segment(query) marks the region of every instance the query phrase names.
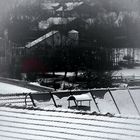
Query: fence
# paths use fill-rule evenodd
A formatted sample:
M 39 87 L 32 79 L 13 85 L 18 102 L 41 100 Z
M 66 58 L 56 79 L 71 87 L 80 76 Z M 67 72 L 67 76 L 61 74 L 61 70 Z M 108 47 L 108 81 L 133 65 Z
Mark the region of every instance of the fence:
M 125 88 L 113 88 L 93 89 L 84 90 L 72 91 L 62 91 L 56 92 L 58 91 L 51 92 L 47 92 L 39 93 L 41 92 L 35 93 L 25 93 L 21 94 L 1 95 L 0 93 L 0 101 L 2 104 L 3 105 L 8 102 L 10 105 L 14 105 L 19 106 L 19 103 L 22 104 L 22 107 L 25 107 L 29 105 L 31 106 L 40 107 L 35 103 L 41 102 L 44 104 L 45 102 L 45 107 L 49 107 L 49 109 L 53 108 L 53 106 L 56 107 L 68 108 L 68 102 L 67 100 L 70 95 L 73 95 L 90 94 L 92 100 L 92 104 L 91 105 L 95 107 L 94 110 L 89 110 L 91 111 L 95 111 L 95 110 L 100 113 L 104 113 L 103 108 L 106 108 L 104 109 L 108 111 L 106 112 L 113 113 L 107 108 L 109 107 L 113 108 L 116 112 L 114 113 L 122 115 L 124 112 L 125 109 L 127 113 L 128 111 L 130 115 L 134 115 L 133 114 L 134 111 L 136 115 L 140 116 L 140 105 L 138 100 L 140 96 L 139 91 L 140 93 L 140 87 L 133 87 L 127 88 L 129 87 Z M 109 101 L 110 103 L 107 102 Z M 27 98 L 28 96 L 28 100 Z M 29 99 L 30 97 L 30 101 Z
M 136 81 L 140 81 L 140 76 L 130 75 L 126 76 L 113 76 L 112 79 L 117 82 L 125 82 Z

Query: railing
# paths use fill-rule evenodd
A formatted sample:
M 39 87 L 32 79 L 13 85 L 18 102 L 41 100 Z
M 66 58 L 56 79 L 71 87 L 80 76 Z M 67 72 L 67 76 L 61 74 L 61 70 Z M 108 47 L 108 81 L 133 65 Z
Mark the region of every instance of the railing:
M 38 95 L 42 93 L 27 93 L 25 96 L 25 107 L 27 107 L 27 97 L 29 96 L 33 105 L 33 107 L 36 107 L 37 106 L 34 101 L 33 95 L 39 94 Z M 57 105 L 52 93 L 50 92 L 46 93 L 44 93 L 47 97 L 49 94 L 51 98 L 55 107 L 58 107 L 58 105 Z
M 0 97 L 13 96 L 17 96 L 21 95 L 23 96 L 25 101 L 25 105 L 26 107 L 28 106 L 27 101 L 27 97 L 30 97 L 33 107 L 37 107 L 37 105 L 36 105 L 34 100 L 35 95 L 41 96 L 41 94 L 45 95 L 46 98 L 52 99 L 53 103 L 53 104 L 55 107 L 59 107 L 59 106 L 56 99 L 55 100 L 54 95 L 58 96 L 58 95 L 62 94 L 61 95 L 65 97 L 71 95 L 83 94 L 88 92 L 90 93 L 94 103 L 97 109 L 97 111 L 101 113 L 101 108 L 100 108 L 96 99 L 99 97 L 95 96 L 102 91 L 103 91 L 104 96 L 107 92 L 108 92 L 119 114 L 123 113 L 121 112 L 119 107 L 117 103 L 115 98 L 114 97 L 112 92 L 115 90 L 123 90 L 127 91 L 128 95 L 129 95 L 132 102 L 139 116 L 140 116 L 140 111 L 135 101 L 135 100 L 132 95 L 131 90 L 138 89 L 140 89 L 140 87 L 129 87 L 131 88 L 126 87 L 124 88 L 109 88 L 93 89 L 82 90 L 72 91 L 66 91 L 56 92 L 58 91 L 51 92 L 29 93 L 16 94 L 4 95 L 0 94 Z
M 139 115 L 140 117 L 140 112 L 136 103 L 135 102 L 135 101 L 129 89 L 130 88 L 127 88 L 128 92 L 133 103 L 137 111 L 137 112 Z
M 29 96 L 34 107 L 36 107 L 36 105 L 33 98 L 31 93 L 27 93 L 25 96 L 25 105 L 27 108 L 27 97 Z
M 100 112 L 101 114 L 101 110 L 96 100 L 97 98 L 94 94 L 96 93 L 94 92 L 101 91 L 109 92 L 109 93 L 114 104 L 119 114 L 121 114 L 120 108 L 119 107 L 117 103 L 115 98 L 114 97 L 112 93 L 112 91 L 117 90 L 124 90 L 128 92 L 126 93 L 128 93 L 133 104 L 139 116 L 140 116 L 140 112 L 138 107 L 132 95 L 131 90 L 131 89 L 135 90 L 133 89 L 140 89 L 140 87 L 136 86 L 138 87 L 132 87 L 128 88 L 130 87 L 118 88 L 108 88 L 94 89 L 87 90 L 75 91 L 69 91 L 69 95 L 79 94 L 84 93 L 90 92 L 92 98 L 99 113 Z M 60 93 L 60 92 L 53 92 L 51 93 L 56 95 Z M 62 92 L 65 96 L 65 93 L 68 93 L 68 91 L 64 92 L 66 91 L 62 91 L 61 94 Z

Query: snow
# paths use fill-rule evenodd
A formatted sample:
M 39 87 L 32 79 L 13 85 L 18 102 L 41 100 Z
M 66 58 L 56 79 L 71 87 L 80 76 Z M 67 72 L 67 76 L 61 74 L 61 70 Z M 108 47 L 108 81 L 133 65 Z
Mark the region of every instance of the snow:
M 79 6 L 83 4 L 83 2 L 67 2 L 66 4 L 65 2 L 66 9 L 63 10 L 67 11 L 70 11 Z M 57 11 L 62 11 L 63 9 L 62 5 L 61 7 L 56 10 Z
M 54 6 L 55 7 L 59 6 L 59 3 L 54 3 L 49 2 L 45 3 L 41 3 L 43 4 L 41 5 L 42 9 L 47 10 L 54 10 Z
M 40 83 L 35 82 L 30 82 L 29 84 L 37 86 L 39 86 L 44 87 L 39 84 Z
M 40 21 L 38 26 L 39 26 L 40 29 L 47 29 L 49 26 L 49 22 L 48 24 L 47 20 L 44 20 Z
M 21 87 L 14 85 L 9 84 L 0 82 L 0 94 L 5 94 L 18 93 L 24 93 L 37 92 L 37 91 L 22 87 Z
M 48 18 L 48 19 L 44 21 L 40 21 L 39 24 L 39 28 L 42 29 L 46 29 L 53 25 L 66 24 L 69 22 L 73 21 L 75 18 L 76 17 L 61 18 L 63 17 L 52 17 Z
M 117 76 L 140 76 L 140 67 L 137 67 L 133 68 L 129 68 L 131 69 L 125 68 L 124 68 L 121 70 L 114 72 L 114 74 L 112 75 Z
M 56 11 L 63 11 L 63 7 L 59 7 Z
M 91 98 L 88 94 L 91 94 L 89 93 L 85 93 L 87 94 L 80 95 L 74 95 L 75 99 L 78 100 L 90 100 Z
M 124 89 L 111 90 L 112 96 L 113 96 L 116 103 L 120 111 L 122 117 L 123 116 L 137 116 L 138 118 L 139 114 L 133 102 L 127 89 L 128 88 Z M 96 101 L 101 113 L 108 113 L 108 112 L 115 115 L 118 115 L 119 113 L 115 104 L 109 92 L 107 90 L 104 96 L 100 98 L 101 97 L 96 97 Z M 140 89 L 130 89 L 130 91 L 135 103 L 139 110 L 140 110 L 140 104 L 139 102 L 140 94 L 138 94 L 140 91 Z M 63 106 L 62 107 L 66 108 L 67 104 L 68 104 L 66 100 L 69 98 L 67 97 L 62 97 L 64 98 L 58 99 L 55 101 Z M 91 99 L 91 107 L 89 111 L 91 112 L 98 111 L 92 98 L 92 96 Z M 79 96 L 83 97 L 87 95 L 85 94 L 86 95 L 82 94 L 84 95 L 78 95 Z M 93 95 L 97 92 L 95 90 Z M 89 92 L 89 95 L 87 96 L 91 96 Z M 75 104 L 73 103 L 72 105 L 74 106 Z M 88 106 L 88 102 L 86 105 Z M 78 96 L 77 95 L 73 95 L 76 96 Z M 61 99 L 61 103 L 60 101 Z
M 72 30 L 68 32 L 71 33 L 77 33 L 75 34 L 79 33 L 79 32 L 75 30 Z
M 121 114 L 124 115 L 122 114 L 127 115 L 138 116 L 136 109 L 134 106 L 134 105 L 127 90 L 121 90 L 119 91 L 113 91 L 112 94 L 113 94 L 116 101 L 120 110 Z
M 117 107 L 116 106 L 109 92 L 110 91 L 104 91 L 107 93 L 104 93 L 103 97 L 99 97 L 98 94 L 100 94 L 100 91 L 97 91 L 99 92 L 93 90 L 93 91 L 92 95 L 89 91 L 88 93 L 86 92 L 82 94 L 81 95 L 79 90 L 79 94 L 74 94 L 73 92 L 73 96 L 78 100 L 84 100 L 89 99 L 91 100 L 90 104 L 90 108 L 85 108 L 86 106 L 89 107 L 89 102 L 83 102 L 83 108 L 76 108 L 74 101 L 71 101 L 70 103 L 72 108 L 70 109 L 68 109 L 68 99 L 70 94 L 69 91 L 63 93 L 63 92 L 58 93 L 53 95 L 56 102 L 56 104 L 60 106 L 60 108 L 55 109 L 52 99 L 48 100 L 46 101 L 48 102 L 43 101 L 41 102 L 36 100 L 36 104 L 37 103 L 39 107 L 46 109 L 52 109 L 61 111 L 64 110 L 68 111 L 93 112 L 95 111 L 98 112 L 98 110 L 92 96 L 96 95 L 96 101 L 100 111 L 100 113 L 105 114 L 109 112 L 110 113 L 114 115 L 137 117 L 139 117 L 139 114 L 131 98 L 127 88 L 123 88 L 114 90 L 116 89 L 111 90 L 112 95 L 117 105 Z M 140 91 L 140 89 L 129 89 L 136 105 L 140 111 L 140 104 L 139 102 L 140 94 L 138 94 Z M 117 108 L 118 107 L 121 114 L 120 115 Z
M 133 98 L 138 108 L 140 109 L 140 100 L 139 102 L 140 96 L 140 90 L 133 90 L 135 89 L 131 90 L 133 89 L 130 90 L 132 97 L 133 95 Z
M 96 98 L 96 100 L 98 104 L 100 111 L 100 112 L 105 113 L 109 112 L 110 113 L 114 114 L 118 114 L 117 110 L 111 97 L 109 93 L 110 92 L 107 92 L 104 97 L 105 98 Z
M 98 91 L 98 92 L 93 90 L 91 95 L 90 91 L 89 93 L 85 92 L 81 94 L 80 91 L 76 91 L 80 93 L 78 94 L 74 94 L 73 92 L 73 96 L 78 100 L 90 100 L 90 105 L 89 107 L 89 102 L 84 102 L 77 108 L 75 105 L 74 101 L 70 101 L 70 109 L 69 106 L 68 99 L 70 95 L 69 91 L 67 92 L 62 92 L 54 94 L 53 95 L 54 98 L 56 103 L 59 107 L 57 109 L 54 105 L 54 103 L 49 93 L 46 93 L 32 94 L 34 101 L 37 106 L 37 108 L 44 109 L 51 109 L 59 111 L 82 112 L 88 113 L 97 112 L 103 114 L 110 113 L 113 115 L 132 117 L 139 117 L 139 113 L 138 110 L 140 110 L 140 105 L 139 101 L 140 95 L 140 90 L 139 88 L 135 89 L 129 89 L 131 96 L 129 93 L 127 88 L 123 89 L 123 88 L 120 89 L 116 89 L 111 90 L 112 98 L 109 92 L 110 91 L 103 91 L 105 92 L 102 96 L 98 95 L 102 92 Z M 24 95 L 20 95 L 8 96 L 8 93 L 10 93 L 10 92 L 6 92 L 7 96 L 2 96 L 1 94 L 0 100 L 0 104 L 3 105 L 7 105 L 21 107 L 25 107 L 25 97 Z M 27 105 L 29 106 L 33 106 L 30 98 L 28 97 L 27 101 Z M 96 103 L 94 101 L 92 96 L 94 96 L 95 97 Z M 113 99 L 113 97 L 115 101 L 114 103 Z M 115 102 L 117 106 L 116 108 Z M 16 92 L 19 93 L 19 92 L 20 91 Z M 24 92 L 25 94 L 25 89 Z M 96 105 L 97 102 L 97 107 Z M 99 107 L 99 112 L 98 110 Z
M 119 89 L 110 89 L 111 93 L 107 89 L 91 89 L 88 93 L 86 90 L 82 92 L 77 90 L 78 93 L 72 92 L 75 98 L 80 100 L 91 99 L 91 105 L 89 109 L 81 108 L 80 109 L 76 108 L 68 108 L 68 99 L 70 95 L 70 91 L 65 91 L 58 93 L 54 93 L 54 98 L 56 102 L 60 107 L 56 108 L 49 94 L 45 93 L 39 93 L 39 99 L 37 94 L 32 94 L 35 102 L 37 106 L 34 110 L 28 110 L 28 109 L 32 104 L 31 100 L 28 96 L 27 100 L 28 108 L 25 110 L 25 95 L 13 95 L 8 93 L 37 92 L 35 91 L 13 85 L 8 84 L 4 83 L 0 83 L 0 94 L 1 92 L 0 101 L 0 139 L 4 140 L 7 139 L 14 140 L 19 139 L 26 140 L 30 139 L 35 140 L 43 140 L 47 139 L 56 140 L 60 139 L 83 140 L 87 139 L 92 140 L 112 139 L 127 140 L 140 140 L 140 118 L 138 110 L 140 110 L 140 101 L 139 103 L 140 95 L 140 88 L 128 88 L 123 86 Z M 118 107 L 121 114 L 120 115 L 115 104 L 111 96 L 112 95 Z M 94 96 L 100 111 L 99 113 L 93 98 Z M 89 102 L 84 102 L 83 105 L 85 106 L 89 106 Z M 113 115 L 110 116 L 105 116 L 108 112 Z M 70 106 L 75 106 L 73 101 Z M 36 85 L 36 83 L 32 83 L 30 84 Z M 92 115 L 96 113 L 98 115 Z
M 103 92 L 99 90 L 91 90 L 91 93 L 86 91 L 82 93 L 80 92 L 82 91 L 75 91 L 74 90 L 73 95 L 77 100 L 90 100 L 90 105 L 89 107 L 89 102 L 82 102 L 83 108 L 76 108 L 75 103 L 71 100 L 71 105 L 72 109 L 68 108 L 68 99 L 70 95 L 70 92 L 68 91 L 58 93 L 54 93 L 53 95 L 57 105 L 61 107 L 55 109 L 54 103 L 49 93 L 46 93 L 32 94 L 34 101 L 38 108 L 45 109 L 51 109 L 60 111 L 65 110 L 67 111 L 94 112 L 94 111 L 99 112 L 97 107 L 98 105 L 100 113 L 105 114 L 109 112 L 110 113 L 114 115 L 126 116 L 133 117 L 139 117 L 139 113 L 138 110 L 140 110 L 140 105 L 139 101 L 140 95 L 140 88 L 134 89 L 135 88 L 131 89 L 130 87 L 129 92 L 127 88 L 121 88 L 119 89 L 111 89 L 112 98 L 108 90 L 104 90 Z M 32 90 L 20 87 L 13 85 L 2 83 L 0 83 L 0 90 L 1 95 L 0 100 L 0 104 L 5 105 L 5 104 L 13 106 L 21 107 L 25 107 L 25 96 L 23 95 L 14 95 L 14 93 L 28 93 L 33 92 L 31 93 L 37 92 Z M 28 100 L 27 105 L 32 106 L 31 100 L 30 100 L 28 96 L 27 102 Z M 94 96 L 95 97 L 96 103 L 94 101 L 92 96 Z M 115 102 L 118 104 L 116 108 Z M 3 93 L 3 95 L 7 94 L 7 96 L 2 96 Z M 118 112 L 117 108 L 118 106 L 119 110 Z M 113 99 L 113 97 L 115 101 L 114 103 Z M 129 93 L 130 90 L 131 96 Z M 74 92 L 79 92 L 77 93 L 79 94 L 75 93 Z M 97 102 L 97 106 L 96 107 L 96 104 Z M 119 112 L 120 110 L 121 115 Z M 13 96 L 10 95 L 13 94 Z
M 126 89 L 114 90 L 111 91 L 113 98 L 114 98 L 117 105 L 120 111 L 122 117 L 123 116 L 139 116 L 139 113 L 138 113 L 134 104 L 127 89 L 126 87 Z M 116 108 L 114 101 L 113 103 L 113 99 L 112 99 L 110 94 L 109 93 L 108 91 L 104 96 L 103 98 L 98 98 L 96 99 L 101 112 L 103 113 L 107 113 L 108 112 L 112 114 L 119 114 L 119 112 L 117 110 L 117 106 Z M 131 94 L 139 110 L 140 110 L 140 104 L 139 102 L 140 94 L 138 94 L 140 91 L 140 89 L 130 89 Z
M 66 74 L 67 77 L 71 77 L 75 75 L 75 72 L 67 72 L 67 76 Z M 65 72 L 55 72 L 55 75 L 59 75 L 64 76 L 65 74 Z M 78 72 L 78 75 L 84 74 L 82 72 Z M 48 72 L 48 74 L 53 74 L 49 72 Z

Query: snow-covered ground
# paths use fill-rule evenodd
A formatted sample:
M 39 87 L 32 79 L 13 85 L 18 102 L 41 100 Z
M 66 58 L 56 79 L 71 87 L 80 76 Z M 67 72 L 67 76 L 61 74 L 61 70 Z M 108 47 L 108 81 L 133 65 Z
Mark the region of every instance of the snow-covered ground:
M 0 107 L 0 139 L 3 140 L 69 140 L 123 140 L 140 140 L 140 120 L 137 118 L 130 119 L 126 118 L 110 117 L 105 116 L 87 115 L 78 114 L 67 112 L 47 111 L 31 110 L 19 109 L 4 107 Z
M 64 76 L 65 74 L 65 72 L 55 72 L 55 75 Z M 75 73 L 73 72 L 67 72 L 67 77 L 70 77 L 75 75 Z M 82 74 L 82 72 L 78 72 L 78 75 Z M 47 74 L 51 74 L 53 73 L 49 73 Z
M 113 75 L 116 76 L 140 76 L 140 67 L 136 67 L 134 68 L 129 68 L 131 69 L 125 68 L 124 68 L 121 70 L 115 71 Z
M 0 94 L 6 94 L 10 93 L 8 94 L 15 93 L 24 93 L 37 92 L 37 91 L 22 87 L 21 87 L 14 85 L 0 82 Z
M 120 111 L 122 117 L 123 116 L 139 116 L 139 114 L 135 106 L 136 105 L 140 111 L 140 102 L 138 101 L 140 98 L 140 94 L 137 93 L 140 93 L 140 89 L 136 89 L 130 90 L 132 97 L 132 98 L 131 98 L 129 93 L 127 89 L 125 90 L 117 90 L 111 91 L 113 96 Z M 102 113 L 108 112 L 113 114 L 117 114 L 119 113 L 116 106 L 115 105 L 115 104 L 109 93 L 110 92 L 107 92 L 104 97 L 103 99 L 98 98 L 97 101 L 97 102 Z M 135 104 L 133 103 L 133 99 L 134 99 Z

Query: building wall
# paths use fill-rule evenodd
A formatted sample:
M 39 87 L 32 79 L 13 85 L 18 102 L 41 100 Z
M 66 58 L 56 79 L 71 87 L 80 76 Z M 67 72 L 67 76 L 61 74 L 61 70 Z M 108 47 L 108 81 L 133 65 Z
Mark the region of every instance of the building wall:
M 48 45 L 52 47 L 60 46 L 62 42 L 60 33 L 58 31 L 57 33 L 51 36 L 44 41 L 48 44 L 46 45 Z

